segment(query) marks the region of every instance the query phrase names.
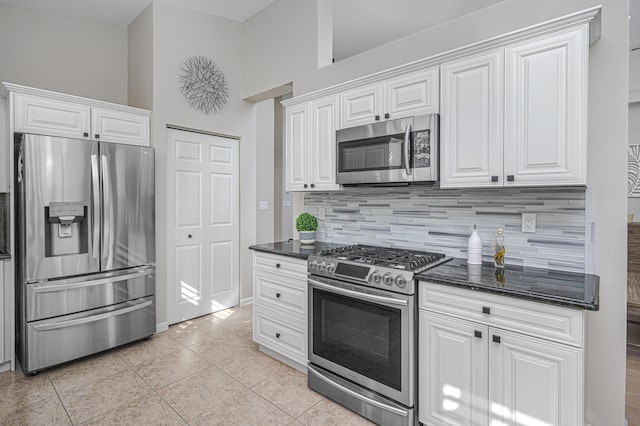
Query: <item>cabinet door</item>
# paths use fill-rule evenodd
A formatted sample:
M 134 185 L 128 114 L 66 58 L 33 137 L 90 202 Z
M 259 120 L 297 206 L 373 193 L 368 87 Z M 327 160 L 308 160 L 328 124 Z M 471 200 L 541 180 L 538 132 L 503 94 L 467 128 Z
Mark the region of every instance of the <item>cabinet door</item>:
M 588 34 L 586 25 L 581 28 L 506 48 L 506 101 L 505 175 L 512 175 L 514 180 L 505 182 L 506 185 L 554 185 L 586 183 L 586 117 L 587 113 L 586 96 L 588 65 Z
M 308 102 L 297 105 L 293 105 L 286 108 L 285 119 L 285 149 L 286 191 L 304 191 L 309 187 L 310 181 L 309 165 L 311 160 L 308 158 L 311 141 L 310 137 L 311 117 L 311 104 Z
M 4 267 L 5 261 L 0 260 L 0 308 L 2 308 L 2 312 L 0 312 L 0 365 L 6 361 L 7 361 L 11 358 L 6 357 L 6 348 L 8 348 L 8 337 L 12 335 L 12 333 L 9 333 L 6 329 L 5 318 L 5 314 L 6 310 L 12 310 L 7 306 L 5 306 L 5 296 L 9 289 L 8 281 L 5 288 L 4 275 Z M 8 260 L 7 263 L 7 269 L 8 267 Z
M 377 83 L 369 86 L 360 87 L 343 92 L 341 96 L 341 119 L 340 126 L 343 128 L 370 123 L 376 121 L 376 115 L 379 120 L 382 111 L 383 83 Z
M 583 425 L 583 402 L 582 350 L 552 343 L 496 329 L 490 329 L 491 336 L 489 353 L 490 359 L 489 388 L 491 424 L 518 425 L 531 424 L 572 426 Z
M 387 117 L 392 119 L 423 114 L 435 113 L 439 112 L 439 68 L 435 67 L 427 70 L 423 70 L 391 79 L 385 82 L 385 100 L 384 113 L 390 115 Z
M 149 146 L 149 117 L 145 115 L 101 108 L 92 108 L 91 112 L 92 132 L 92 138 L 100 141 L 129 144 L 145 146 Z
M 312 106 L 313 126 L 312 125 L 313 140 L 312 151 L 310 157 L 310 165 L 312 178 L 310 186 L 317 190 L 337 190 L 341 187 L 336 182 L 336 127 L 338 120 L 338 94 L 312 102 Z
M 442 64 L 441 113 L 441 187 L 481 187 L 502 186 L 503 162 L 503 58 L 502 49 L 471 57 L 467 57 Z
M 471 322 L 420 310 L 419 319 L 419 419 L 422 423 L 432 425 L 460 425 L 479 426 L 488 424 L 487 403 L 488 373 L 488 327 Z
M 14 98 L 14 132 L 20 132 L 83 139 L 89 139 L 90 133 L 90 107 L 70 102 L 17 93 Z

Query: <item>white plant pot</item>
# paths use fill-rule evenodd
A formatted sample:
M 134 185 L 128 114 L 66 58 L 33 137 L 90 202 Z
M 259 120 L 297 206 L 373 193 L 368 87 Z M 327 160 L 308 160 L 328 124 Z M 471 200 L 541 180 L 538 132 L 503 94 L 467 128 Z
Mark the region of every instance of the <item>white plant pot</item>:
M 316 233 L 315 231 L 299 231 L 300 239 L 301 244 L 313 244 L 315 243 L 315 239 Z

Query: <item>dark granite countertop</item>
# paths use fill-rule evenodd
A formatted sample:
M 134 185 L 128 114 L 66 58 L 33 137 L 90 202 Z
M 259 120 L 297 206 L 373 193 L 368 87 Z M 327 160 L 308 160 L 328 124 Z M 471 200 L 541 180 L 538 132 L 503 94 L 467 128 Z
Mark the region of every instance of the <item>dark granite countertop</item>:
M 4 260 L 11 259 L 11 255 L 9 254 L 4 253 L 0 253 L 0 260 Z
M 346 244 L 337 244 L 317 241 L 312 245 L 301 244 L 299 240 L 291 240 L 293 241 L 277 242 L 255 245 L 248 247 L 252 250 L 302 259 L 307 260 L 308 256 L 314 254 L 318 254 L 324 250 L 332 249 L 338 247 L 344 246 Z
M 595 275 L 575 273 L 538 268 L 507 265 L 502 276 L 496 273 L 494 265 L 486 262 L 482 265 L 468 265 L 465 259 L 452 259 L 454 260 L 422 272 L 416 276 L 418 280 L 463 288 L 471 290 L 487 292 L 534 301 L 596 311 L 599 309 L 599 277 Z

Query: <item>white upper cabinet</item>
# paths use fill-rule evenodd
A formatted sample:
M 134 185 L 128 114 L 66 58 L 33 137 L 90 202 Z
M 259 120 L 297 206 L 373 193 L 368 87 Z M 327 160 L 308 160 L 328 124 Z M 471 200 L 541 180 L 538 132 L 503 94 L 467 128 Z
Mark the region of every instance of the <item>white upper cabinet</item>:
M 506 70 L 505 95 L 505 175 L 514 177 L 507 180 L 506 185 L 565 185 L 586 184 L 586 140 L 587 134 L 586 121 L 587 111 L 586 92 L 588 68 L 588 25 L 579 28 L 507 47 L 505 51 Z
M 342 93 L 342 108 L 340 128 L 343 128 L 366 124 L 379 120 L 382 109 L 382 99 L 384 91 L 384 87 L 383 83 L 375 83 L 375 84 L 348 90 Z
M 286 191 L 323 191 L 340 189 L 340 185 L 336 185 L 336 126 L 339 118 L 338 114 L 339 108 L 338 95 L 332 95 L 323 98 L 286 107 L 285 117 Z
M 340 129 L 387 119 L 392 119 L 435 112 L 439 112 L 439 67 L 435 67 L 405 74 L 382 81 L 344 91 L 341 95 L 341 111 Z
M 503 181 L 503 58 L 502 49 L 469 57 L 465 57 L 442 64 L 441 135 L 441 187 L 482 187 L 501 186 Z
M 442 68 L 441 167 L 441 187 L 580 185 L 586 184 L 587 117 L 588 23 L 575 28 L 510 45 L 490 53 L 470 58 L 466 57 L 443 64 Z
M 149 111 L 136 108 L 62 94 L 10 84 L 4 84 L 13 93 L 14 132 L 39 134 L 44 135 L 146 146 L 150 145 L 149 130 Z
M 311 187 L 317 190 L 336 190 L 340 189 L 340 185 L 336 184 L 336 129 L 339 117 L 338 115 L 339 109 L 338 96 L 334 95 L 317 100 L 312 102 L 312 135 L 313 143 L 310 157 L 312 173 Z
M 14 99 L 14 132 L 31 133 L 82 139 L 90 139 L 91 119 L 90 107 L 73 102 L 68 102 L 56 99 L 50 99 L 27 94 L 17 93 Z
M 142 145 L 149 145 L 149 117 L 138 114 L 120 111 L 94 107 L 91 111 L 92 125 L 92 137 L 96 140 L 109 142 Z
M 311 103 L 304 103 L 297 105 L 293 105 L 286 108 L 285 121 L 285 147 L 286 191 L 303 191 L 307 189 L 309 185 L 310 175 L 308 153 L 311 143 L 311 132 L 310 128 L 311 112 Z

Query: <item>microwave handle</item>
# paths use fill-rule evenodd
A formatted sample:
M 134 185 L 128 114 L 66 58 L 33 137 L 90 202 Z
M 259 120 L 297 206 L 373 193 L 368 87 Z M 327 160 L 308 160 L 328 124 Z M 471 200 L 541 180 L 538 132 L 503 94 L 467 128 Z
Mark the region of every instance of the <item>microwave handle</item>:
M 409 123 L 406 127 L 404 142 L 404 149 L 405 163 L 406 173 L 408 176 L 411 175 L 410 152 L 411 146 L 411 136 L 412 128 Z

